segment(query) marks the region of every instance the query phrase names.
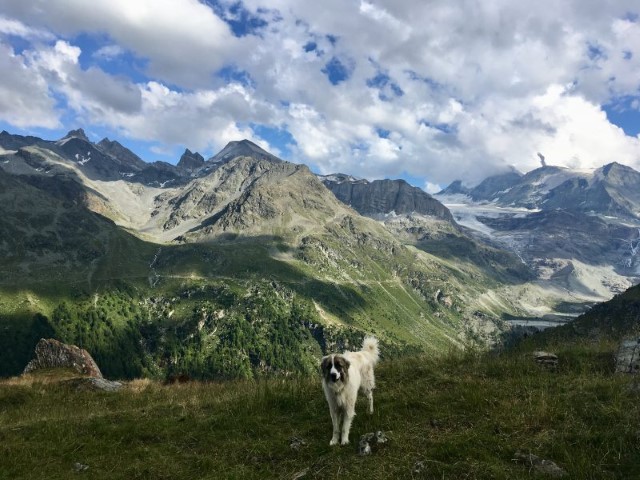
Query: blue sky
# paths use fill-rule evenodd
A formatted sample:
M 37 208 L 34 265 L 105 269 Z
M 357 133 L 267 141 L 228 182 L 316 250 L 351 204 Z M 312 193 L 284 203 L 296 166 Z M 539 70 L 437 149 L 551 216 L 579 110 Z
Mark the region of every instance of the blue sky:
M 320 173 L 340 172 L 367 178 L 403 178 L 432 192 L 459 178 L 470 184 L 512 166 L 524 172 L 539 166 L 538 151 L 552 164 L 576 168 L 595 168 L 615 160 L 640 170 L 640 7 L 633 1 L 568 0 L 560 4 L 548 0 L 529 5 L 506 1 L 330 0 L 320 2 L 285 0 L 204 1 L 190 0 L 32 0 L 4 0 L 0 8 L 0 129 L 56 139 L 81 126 L 92 140 L 116 139 L 147 160 L 177 161 L 185 147 L 211 157 L 229 141 L 248 138 L 287 160 L 307 164 Z

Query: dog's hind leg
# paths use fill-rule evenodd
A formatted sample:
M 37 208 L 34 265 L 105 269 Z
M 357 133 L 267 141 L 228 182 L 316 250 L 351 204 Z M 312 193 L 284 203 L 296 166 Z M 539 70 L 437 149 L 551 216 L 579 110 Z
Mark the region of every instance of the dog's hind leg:
M 369 401 L 369 405 L 368 412 L 370 415 L 373 414 L 374 410 L 373 403 L 373 392 L 372 390 L 368 390 L 365 392 Z
M 341 445 L 345 445 L 349 443 L 349 434 L 353 417 L 355 416 L 355 412 L 353 407 L 349 407 L 351 408 L 346 409 L 344 413 L 342 432 Z

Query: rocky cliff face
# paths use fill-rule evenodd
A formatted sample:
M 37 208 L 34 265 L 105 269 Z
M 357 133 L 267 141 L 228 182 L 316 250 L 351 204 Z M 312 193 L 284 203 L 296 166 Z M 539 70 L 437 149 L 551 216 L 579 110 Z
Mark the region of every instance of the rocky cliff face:
M 205 165 L 205 161 L 204 157 L 197 152 L 191 152 L 189 149 L 185 149 L 185 151 L 181 157 L 177 165 L 180 168 L 186 170 L 190 172 L 194 172 L 201 168 Z
M 379 180 L 371 181 L 350 179 L 343 175 L 329 175 L 321 178 L 326 187 L 330 189 L 340 201 L 352 207 L 362 215 L 374 217 L 395 212 L 397 215 L 415 213 L 431 216 L 449 221 L 453 221 L 452 215 L 444 205 L 419 188 L 411 186 L 403 180 Z
M 118 142 L 109 140 L 108 138 L 103 138 L 97 145 L 101 150 L 115 158 L 120 159 L 123 164 L 131 166 L 135 170 L 143 170 L 148 165 L 140 157 Z

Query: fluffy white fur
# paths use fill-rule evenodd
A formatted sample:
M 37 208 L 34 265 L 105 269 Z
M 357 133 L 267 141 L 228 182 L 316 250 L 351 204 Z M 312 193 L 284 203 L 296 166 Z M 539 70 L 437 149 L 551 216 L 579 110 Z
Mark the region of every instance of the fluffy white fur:
M 349 443 L 349 433 L 355 412 L 355 407 L 358 391 L 362 391 L 367 397 L 369 401 L 368 413 L 373 414 L 373 391 L 375 387 L 374 368 L 379 358 L 378 340 L 372 337 L 365 337 L 361 351 L 328 355 L 323 357 L 321 366 L 323 390 L 329 406 L 333 427 L 333 434 L 329 445 L 335 445 L 339 442 L 344 445 Z M 339 427 L 342 419 L 342 429 Z

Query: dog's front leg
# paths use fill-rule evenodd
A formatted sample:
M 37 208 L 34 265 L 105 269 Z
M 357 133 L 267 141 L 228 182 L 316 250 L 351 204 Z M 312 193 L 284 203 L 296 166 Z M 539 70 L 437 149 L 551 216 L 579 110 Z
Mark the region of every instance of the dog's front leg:
M 339 443 L 340 427 L 340 415 L 335 406 L 330 406 L 330 412 L 332 421 L 333 429 L 332 439 L 330 441 L 330 446 L 336 445 Z
M 341 445 L 345 445 L 349 444 L 349 434 L 353 417 L 355 416 L 355 412 L 354 408 L 348 408 L 345 412 L 343 422 L 342 432 Z

